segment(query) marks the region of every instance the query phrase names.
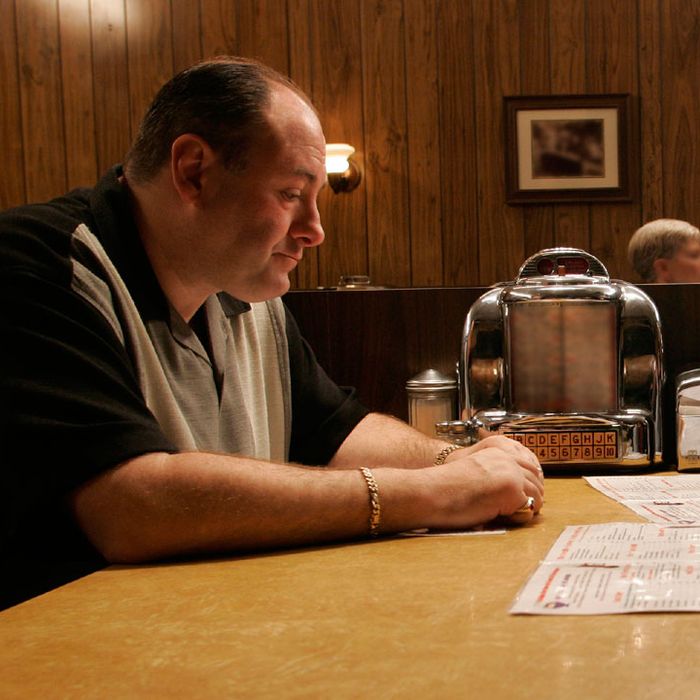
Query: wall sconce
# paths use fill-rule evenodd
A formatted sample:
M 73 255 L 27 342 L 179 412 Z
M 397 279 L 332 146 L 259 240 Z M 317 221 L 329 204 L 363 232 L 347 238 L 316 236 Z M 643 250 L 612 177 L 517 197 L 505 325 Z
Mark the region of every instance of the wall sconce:
M 362 178 L 362 174 L 358 165 L 350 158 L 355 151 L 353 147 L 347 144 L 326 144 L 326 169 L 329 184 L 335 193 L 346 192 L 350 192 L 358 186 Z

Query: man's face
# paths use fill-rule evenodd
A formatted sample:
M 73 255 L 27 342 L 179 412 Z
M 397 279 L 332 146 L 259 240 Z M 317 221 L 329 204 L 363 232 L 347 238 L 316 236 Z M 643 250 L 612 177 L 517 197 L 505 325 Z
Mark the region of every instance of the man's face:
M 700 282 L 700 241 L 694 240 L 690 240 L 682 246 L 672 258 L 666 260 L 664 265 L 657 275 L 658 282 L 681 283 Z
M 213 174 L 200 231 L 200 264 L 209 283 L 244 301 L 261 301 L 281 295 L 289 289 L 289 273 L 296 267 L 306 248 L 320 245 L 324 238 L 317 205 L 317 197 L 326 180 L 325 163 L 325 140 L 316 115 L 298 96 L 288 89 L 275 86 L 272 90 L 267 129 L 262 130 L 246 155 L 247 164 L 243 170 L 228 170 L 222 167 Z

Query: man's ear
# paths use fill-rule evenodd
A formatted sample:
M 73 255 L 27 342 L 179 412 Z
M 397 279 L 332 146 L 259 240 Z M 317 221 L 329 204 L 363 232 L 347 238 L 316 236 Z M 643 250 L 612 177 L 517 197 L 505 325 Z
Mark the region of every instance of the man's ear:
M 195 204 L 200 200 L 203 186 L 209 171 L 216 160 L 215 154 L 206 141 L 194 134 L 184 134 L 177 137 L 173 142 L 171 148 L 171 173 L 173 185 L 183 202 Z
M 664 258 L 657 258 L 653 263 L 653 268 L 655 275 L 655 282 L 665 283 L 669 281 L 670 272 L 669 265 L 669 261 Z

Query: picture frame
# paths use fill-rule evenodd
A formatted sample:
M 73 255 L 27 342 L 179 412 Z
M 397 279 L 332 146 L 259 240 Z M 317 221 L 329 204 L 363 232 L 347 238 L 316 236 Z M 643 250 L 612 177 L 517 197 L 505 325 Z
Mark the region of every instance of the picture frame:
M 508 204 L 534 204 L 576 202 L 629 202 L 635 199 L 638 179 L 636 122 L 629 94 L 602 94 L 594 95 L 505 96 L 504 113 L 506 157 L 506 199 Z

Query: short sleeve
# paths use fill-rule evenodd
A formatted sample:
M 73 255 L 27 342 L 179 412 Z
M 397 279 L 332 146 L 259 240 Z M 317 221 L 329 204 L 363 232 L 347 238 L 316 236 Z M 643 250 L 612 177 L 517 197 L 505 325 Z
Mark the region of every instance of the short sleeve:
M 286 312 L 286 322 L 290 359 L 292 386 L 292 434 L 290 448 L 290 461 L 310 465 L 324 465 L 328 463 L 348 435 L 369 411 L 356 399 L 354 388 L 340 387 L 331 379 L 317 361 L 313 351 L 301 334 L 295 319 L 287 307 Z

